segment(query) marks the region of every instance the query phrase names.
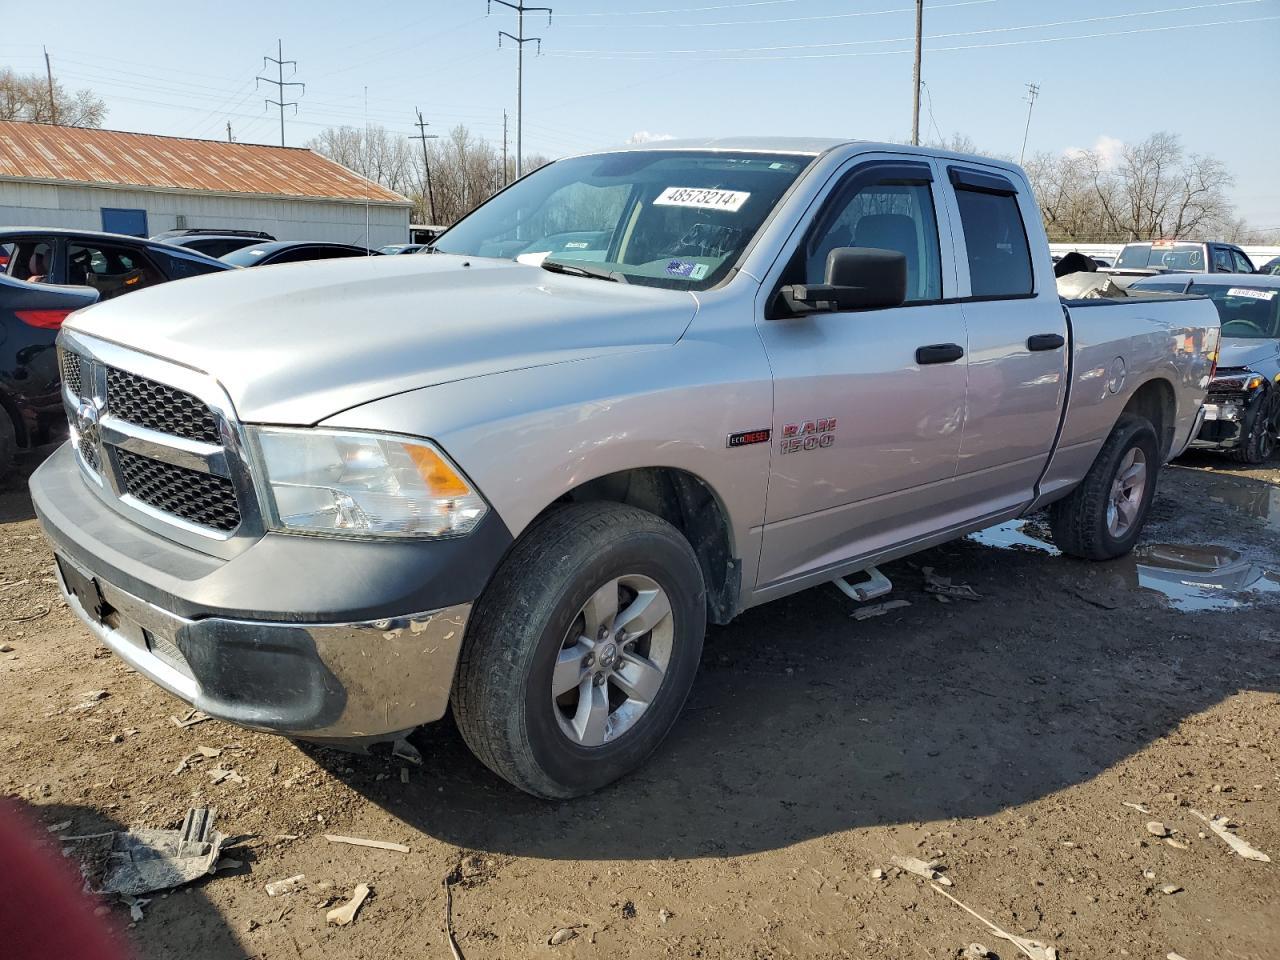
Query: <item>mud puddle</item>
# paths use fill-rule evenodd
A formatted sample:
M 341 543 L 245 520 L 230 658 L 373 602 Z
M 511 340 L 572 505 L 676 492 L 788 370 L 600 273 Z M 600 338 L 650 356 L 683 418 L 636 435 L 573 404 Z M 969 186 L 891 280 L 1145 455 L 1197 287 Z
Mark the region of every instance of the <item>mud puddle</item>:
M 1155 543 L 1139 545 L 1130 555 L 1111 562 L 1109 567 L 1119 573 L 1129 588 L 1151 590 L 1163 594 L 1174 608 L 1190 612 L 1235 609 L 1268 594 L 1280 595 L 1280 573 L 1244 559 L 1238 551 L 1223 546 Z M 1049 541 L 1047 533 L 1033 520 L 1014 520 L 970 535 L 969 540 L 997 549 L 1037 551 L 1048 556 L 1060 556 L 1061 552 Z M 1227 501 L 1241 510 L 1266 519 L 1280 530 L 1280 491 L 1271 490 L 1271 503 L 1260 497 Z
M 1280 532 L 1280 488 L 1255 482 L 1238 480 L 1230 477 L 1220 477 L 1210 484 L 1207 491 L 1207 498 L 1211 501 L 1222 504 L 1242 514 L 1262 521 L 1264 527 L 1269 530 Z

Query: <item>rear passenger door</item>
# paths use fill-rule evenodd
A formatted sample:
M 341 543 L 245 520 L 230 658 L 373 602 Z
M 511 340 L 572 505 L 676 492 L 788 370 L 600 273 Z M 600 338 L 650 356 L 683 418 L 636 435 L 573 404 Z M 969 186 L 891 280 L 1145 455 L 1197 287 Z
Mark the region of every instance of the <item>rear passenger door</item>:
M 1039 213 L 1028 187 L 1001 169 L 947 164 L 948 198 L 953 207 L 962 304 L 969 337 L 968 370 L 969 388 L 957 480 L 958 491 L 968 500 L 974 518 L 996 515 L 1030 500 L 1053 447 L 1066 390 L 1069 352 L 1067 321 L 1057 292 Z M 1030 231 L 1040 255 L 1033 258 Z
M 811 577 L 948 525 L 951 508 L 949 485 L 956 472 L 966 391 L 964 318 L 960 304 L 943 300 L 953 289 L 955 270 L 945 210 L 936 203 L 935 167 L 919 157 L 855 157 L 840 171 L 786 247 L 762 286 L 757 324 L 774 376 L 773 454 L 758 586 L 779 585 Z M 823 282 L 827 255 L 836 247 L 872 247 L 903 252 L 908 264 L 907 300 L 901 307 L 783 316 L 774 311 L 779 289 L 786 284 Z M 949 345 L 947 356 L 918 359 L 917 350 L 929 345 Z

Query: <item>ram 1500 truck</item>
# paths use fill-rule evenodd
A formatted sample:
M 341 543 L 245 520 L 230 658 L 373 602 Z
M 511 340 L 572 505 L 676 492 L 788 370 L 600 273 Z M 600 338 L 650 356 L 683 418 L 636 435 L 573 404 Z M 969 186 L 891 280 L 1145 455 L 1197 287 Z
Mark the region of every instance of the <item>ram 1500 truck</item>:
M 757 604 L 835 580 L 1047 506 L 1055 539 L 1066 553 L 1101 560 L 1129 551 L 1142 528 L 1161 465 L 1194 437 L 1219 335 L 1214 305 L 1199 297 L 1062 302 L 1035 200 L 1020 168 L 984 158 L 867 142 L 757 139 L 652 145 L 557 160 L 508 187 L 438 238 L 432 254 L 294 265 L 166 285 L 72 315 L 59 340 L 72 438 L 31 477 L 33 496 L 69 604 L 95 635 L 138 671 L 209 715 L 260 730 L 359 748 L 387 742 L 452 710 L 466 743 L 496 773 L 535 796 L 569 797 L 595 790 L 637 767 L 671 729 L 694 680 L 707 622 L 724 623 Z

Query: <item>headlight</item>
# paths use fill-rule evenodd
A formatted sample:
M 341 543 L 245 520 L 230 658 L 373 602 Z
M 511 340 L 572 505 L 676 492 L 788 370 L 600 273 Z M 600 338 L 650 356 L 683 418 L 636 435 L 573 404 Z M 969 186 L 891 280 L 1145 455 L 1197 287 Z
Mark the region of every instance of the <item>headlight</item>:
M 1219 392 L 1251 392 L 1263 385 L 1265 378 L 1245 368 L 1235 368 L 1228 370 L 1219 370 L 1210 382 L 1210 389 Z
M 344 537 L 450 537 L 469 533 L 488 511 L 485 502 L 440 450 L 427 441 L 370 433 L 260 427 L 250 429 L 264 475 L 262 487 L 267 496 L 268 521 L 275 530 Z

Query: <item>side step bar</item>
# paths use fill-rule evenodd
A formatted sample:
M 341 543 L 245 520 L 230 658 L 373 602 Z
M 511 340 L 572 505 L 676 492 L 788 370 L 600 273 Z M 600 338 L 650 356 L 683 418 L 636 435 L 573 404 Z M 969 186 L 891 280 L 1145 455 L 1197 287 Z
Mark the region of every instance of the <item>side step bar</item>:
M 889 593 L 892 589 L 892 582 L 875 567 L 871 566 L 862 571 L 868 578 L 855 584 L 850 584 L 846 577 L 840 577 L 830 581 L 846 595 L 857 602 L 866 602 Z

